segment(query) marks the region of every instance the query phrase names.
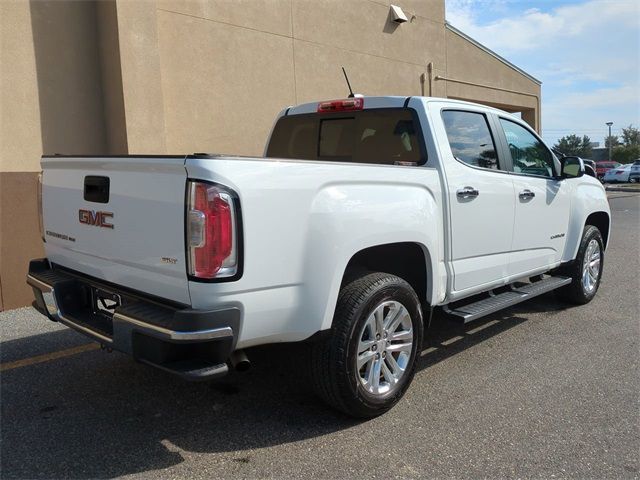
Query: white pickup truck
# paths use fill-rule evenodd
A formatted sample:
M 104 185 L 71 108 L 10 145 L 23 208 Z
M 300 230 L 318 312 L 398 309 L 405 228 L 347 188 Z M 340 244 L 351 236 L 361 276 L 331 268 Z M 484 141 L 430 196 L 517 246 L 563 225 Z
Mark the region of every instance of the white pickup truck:
M 283 342 L 309 342 L 310 376 L 317 393 L 332 406 L 357 417 L 377 416 L 392 407 L 409 387 L 433 307 L 442 307 L 452 319 L 467 322 L 554 289 L 578 305 L 589 302 L 598 290 L 610 228 L 610 213 L 605 191 L 595 178 L 584 175 L 584 165 L 578 157 L 557 158 L 524 121 L 502 111 L 461 101 L 419 97 L 357 97 L 286 108 L 278 115 L 263 158 L 209 155 L 97 157 L 44 156 L 41 180 L 42 231 L 47 257 L 31 261 L 28 276 L 40 312 L 140 361 L 190 379 L 211 379 L 248 366 L 246 347 Z

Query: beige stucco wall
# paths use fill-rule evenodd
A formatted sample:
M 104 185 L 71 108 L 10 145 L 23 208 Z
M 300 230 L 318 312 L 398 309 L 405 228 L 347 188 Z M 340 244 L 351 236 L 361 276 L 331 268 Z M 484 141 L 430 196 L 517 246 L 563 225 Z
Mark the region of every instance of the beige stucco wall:
M 39 171 L 39 158 L 42 152 L 42 141 L 40 133 L 40 118 L 38 84 L 36 68 L 34 42 L 32 38 L 30 5 L 26 2 L 0 2 L 0 63 L 1 67 L 0 78 L 0 171 Z
M 167 148 L 173 152 L 190 151 L 250 154 L 261 154 L 270 123 L 279 109 L 294 102 L 293 52 L 291 39 L 280 35 L 165 11 L 158 11 L 158 28 L 162 75 Z M 198 42 L 191 42 L 190 38 L 197 38 Z
M 166 140 L 163 96 L 158 43 L 156 5 L 154 1 L 141 0 L 137 1 L 123 0 L 116 0 L 116 5 L 118 24 L 118 34 L 121 63 L 122 86 L 128 147 L 130 153 L 140 153 L 159 154 L 166 153 Z M 189 75 L 188 71 L 183 74 Z
M 98 36 L 99 18 L 95 3 L 67 1 L 49 2 L 0 2 L 1 71 L 0 76 L 0 227 L 0 296 L 4 309 L 28 304 L 31 300 L 31 294 L 24 281 L 29 259 L 43 255 L 42 243 L 38 231 L 36 200 L 36 178 L 42 153 L 108 153 L 107 128 L 105 122 L 101 67 L 98 52 L 99 41 Z
M 34 237 L 33 219 L 38 217 L 35 202 L 24 204 L 27 199 L 23 191 L 34 194 L 36 189 L 30 187 L 30 180 L 34 179 L 39 168 L 39 158 L 42 153 L 39 101 L 34 45 L 32 40 L 30 8 L 28 2 L 0 2 L 0 219 L 0 308 L 11 308 L 28 303 L 27 290 L 20 284 L 17 273 L 25 270 L 21 251 L 41 253 L 41 248 L 36 220 Z M 25 244 L 26 248 L 22 248 L 20 243 Z
M 275 114 L 286 106 L 302 102 L 343 97 L 348 93 L 340 68 L 345 65 L 355 92 L 371 95 L 435 95 L 473 100 L 523 112 L 524 118 L 534 124 L 537 105 L 535 97 L 449 81 L 454 79 L 540 95 L 540 86 L 444 26 L 444 0 L 394 0 L 412 21 L 399 25 L 389 22 L 389 0 L 164 0 L 46 1 L 0 1 L 1 70 L 0 78 L 0 310 L 30 303 L 32 294 L 23 281 L 29 259 L 43 254 L 37 226 L 36 181 L 41 153 L 75 153 L 98 154 L 216 152 L 261 155 Z M 433 68 L 430 83 L 427 74 L 429 63 Z
M 368 94 L 421 95 L 420 77 L 429 61 L 444 65 L 444 11 L 442 1 L 411 2 L 405 8 L 416 17 L 411 22 L 398 27 L 388 22 L 389 4 L 370 0 L 332 1 L 249 0 L 239 1 L 181 1 L 161 0 L 157 2 L 137 3 L 137 11 L 145 10 L 146 23 L 136 21 L 135 28 L 138 35 L 144 29 L 144 41 L 157 36 L 159 61 L 153 56 L 135 64 L 135 69 L 145 69 L 154 79 L 145 93 L 154 109 L 164 105 L 163 123 L 147 133 L 128 128 L 130 151 L 151 151 L 149 143 L 156 133 L 163 131 L 165 152 L 199 151 L 261 154 L 275 115 L 285 106 L 306 101 L 346 96 L 347 90 L 340 68 L 344 64 L 356 91 Z M 126 51 L 129 37 L 122 22 L 120 26 L 121 50 Z M 123 53 L 123 81 L 127 90 L 128 65 Z M 140 84 L 133 73 L 131 84 Z M 161 79 L 160 88 L 155 84 L 155 78 Z M 162 148 L 159 141 L 153 148 Z M 425 49 L 425 38 L 430 48 Z

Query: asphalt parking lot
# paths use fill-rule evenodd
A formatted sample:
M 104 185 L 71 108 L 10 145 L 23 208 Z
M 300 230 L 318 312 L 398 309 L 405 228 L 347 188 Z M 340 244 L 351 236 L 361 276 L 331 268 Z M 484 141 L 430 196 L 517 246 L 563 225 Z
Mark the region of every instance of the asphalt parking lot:
M 639 478 L 640 472 L 640 250 L 640 193 L 609 193 L 613 217 L 612 239 L 605 258 L 605 273 L 597 298 L 587 306 L 567 307 L 549 294 L 461 328 L 436 315 L 414 382 L 404 399 L 390 413 L 368 422 L 353 421 L 324 406 L 307 391 L 296 348 L 262 348 L 252 351 L 253 369 L 216 383 L 187 383 L 134 362 L 122 354 L 101 352 L 79 334 L 46 320 L 29 308 L 0 313 L 1 478 L 100 478 L 120 476 L 182 478 L 302 477 L 306 478 L 481 477 Z

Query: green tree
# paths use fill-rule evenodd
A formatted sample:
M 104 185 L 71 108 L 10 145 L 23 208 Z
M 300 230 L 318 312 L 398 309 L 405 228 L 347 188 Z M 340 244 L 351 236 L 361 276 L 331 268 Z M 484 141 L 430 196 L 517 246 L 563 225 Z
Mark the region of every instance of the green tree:
M 578 135 L 572 134 L 562 137 L 554 146 L 554 148 L 569 156 L 578 156 L 584 158 L 590 158 L 592 154 L 591 139 L 585 135 L 581 138 Z
M 640 158 L 640 145 L 622 145 L 614 148 L 612 152 L 612 160 L 616 161 L 620 163 L 625 164 L 630 163 Z
M 626 128 L 622 129 L 622 135 L 623 144 L 628 147 L 629 146 L 640 146 L 640 129 L 636 128 L 630 125 Z
M 634 127 L 630 125 L 622 130 L 621 136 L 622 142 L 617 141 L 613 144 L 612 159 L 613 160 L 623 164 L 630 163 L 640 158 L 640 129 Z
M 615 147 L 619 145 L 620 145 L 619 137 L 614 135 L 610 135 L 612 136 L 607 136 L 605 139 L 605 148 L 609 148 L 610 143 L 613 149 Z

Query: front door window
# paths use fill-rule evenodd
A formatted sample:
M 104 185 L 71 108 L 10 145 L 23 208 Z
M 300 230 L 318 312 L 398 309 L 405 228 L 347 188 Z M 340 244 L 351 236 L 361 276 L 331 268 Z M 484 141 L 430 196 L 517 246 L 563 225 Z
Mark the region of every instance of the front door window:
M 548 148 L 524 127 L 514 122 L 500 118 L 500 122 L 503 128 L 513 162 L 513 171 L 516 173 L 546 177 L 554 177 L 554 164 L 552 155 Z

